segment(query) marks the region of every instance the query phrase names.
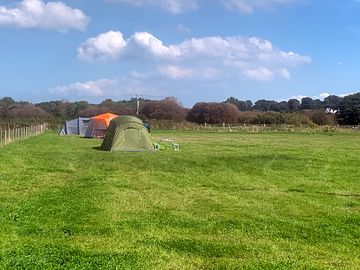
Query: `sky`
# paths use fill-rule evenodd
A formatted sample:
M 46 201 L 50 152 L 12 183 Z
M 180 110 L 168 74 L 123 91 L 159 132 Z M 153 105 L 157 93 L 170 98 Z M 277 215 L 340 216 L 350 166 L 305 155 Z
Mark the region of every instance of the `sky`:
M 189 108 L 199 101 L 220 102 L 231 96 L 244 100 L 256 101 L 260 99 L 285 100 L 307 96 L 321 99 L 331 94 L 340 96 L 360 91 L 360 0 L 354 0 L 90 0 L 58 0 L 54 1 L 36 0 L 0 0 L 0 97 L 10 96 L 17 100 L 37 102 L 63 99 L 73 101 L 86 100 L 95 104 L 109 98 L 117 101 L 138 96 L 150 99 L 160 99 L 170 96 L 175 97 Z

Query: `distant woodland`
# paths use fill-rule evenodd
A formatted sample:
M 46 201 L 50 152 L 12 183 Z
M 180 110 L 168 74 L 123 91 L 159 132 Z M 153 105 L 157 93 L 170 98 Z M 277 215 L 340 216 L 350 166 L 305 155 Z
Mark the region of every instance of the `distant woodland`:
M 139 99 L 139 108 L 135 99 L 115 101 L 107 99 L 98 104 L 92 104 L 86 101 L 80 101 L 72 102 L 65 100 L 43 102 L 34 104 L 26 101 L 16 101 L 10 97 L 4 97 L 0 99 L 0 126 L 26 125 L 43 122 L 59 124 L 65 120 L 72 119 L 80 116 L 89 117 L 106 112 L 110 112 L 120 115 L 136 115 L 138 110 L 139 117 L 145 120 L 164 120 L 180 122 L 186 121 L 199 124 L 272 124 L 306 125 L 310 124 L 323 125 L 360 125 L 360 92 L 343 97 L 332 95 L 322 100 L 305 97 L 300 101 L 296 99 L 281 102 L 262 99 L 255 102 L 248 100 L 239 100 L 233 96 L 222 102 L 198 102 L 191 108 L 185 108 L 175 97 L 170 97 L 160 100 Z

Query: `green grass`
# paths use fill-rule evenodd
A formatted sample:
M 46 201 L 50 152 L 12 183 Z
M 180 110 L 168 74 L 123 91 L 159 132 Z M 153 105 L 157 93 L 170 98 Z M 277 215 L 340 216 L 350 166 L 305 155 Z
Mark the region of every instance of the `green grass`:
M 181 152 L 163 151 L 152 153 L 110 153 L 96 150 L 102 141 L 71 137 L 63 137 L 48 133 L 9 145 L 0 151 L 0 269 L 359 269 L 360 263 L 360 135 L 347 133 L 301 134 L 275 133 L 256 134 L 177 132 L 157 132 L 153 136 L 173 139 L 181 145 Z

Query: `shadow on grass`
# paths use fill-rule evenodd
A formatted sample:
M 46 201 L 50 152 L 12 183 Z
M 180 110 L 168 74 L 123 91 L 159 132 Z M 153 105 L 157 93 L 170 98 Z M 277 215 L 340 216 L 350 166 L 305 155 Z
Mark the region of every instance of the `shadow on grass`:
M 25 245 L 12 248 L 12 249 L 0 253 L 0 269 L 146 269 L 150 267 L 149 263 L 152 259 L 144 254 L 140 254 L 135 251 L 129 251 L 116 253 L 114 252 L 91 252 L 73 248 L 65 245 L 51 245 L 35 246 Z
M 173 251 L 190 255 L 194 255 L 206 258 L 213 258 L 228 257 L 241 256 L 245 252 L 250 250 L 247 246 L 243 244 L 233 245 L 228 245 L 217 243 L 211 243 L 197 240 L 189 239 L 176 239 L 174 240 L 152 240 L 142 241 L 143 244 L 159 247 L 168 251 Z

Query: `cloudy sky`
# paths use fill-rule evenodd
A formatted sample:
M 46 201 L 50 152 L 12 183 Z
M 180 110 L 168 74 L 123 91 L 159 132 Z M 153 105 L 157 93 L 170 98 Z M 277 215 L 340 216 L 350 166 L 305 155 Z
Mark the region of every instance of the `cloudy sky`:
M 159 99 L 169 96 L 175 96 L 188 107 L 199 101 L 222 101 L 231 96 L 255 101 L 261 98 L 279 100 L 305 96 L 323 97 L 329 94 L 339 95 L 359 91 L 360 79 L 360 1 L 356 0 L 143 0 L 60 0 L 53 1 L 36 0 L 0 0 L 0 96 L 10 96 L 17 100 L 27 100 L 35 102 L 64 99 L 72 100 L 86 100 L 97 103 L 107 98 L 115 100 L 128 99 L 137 95 L 153 99 Z

